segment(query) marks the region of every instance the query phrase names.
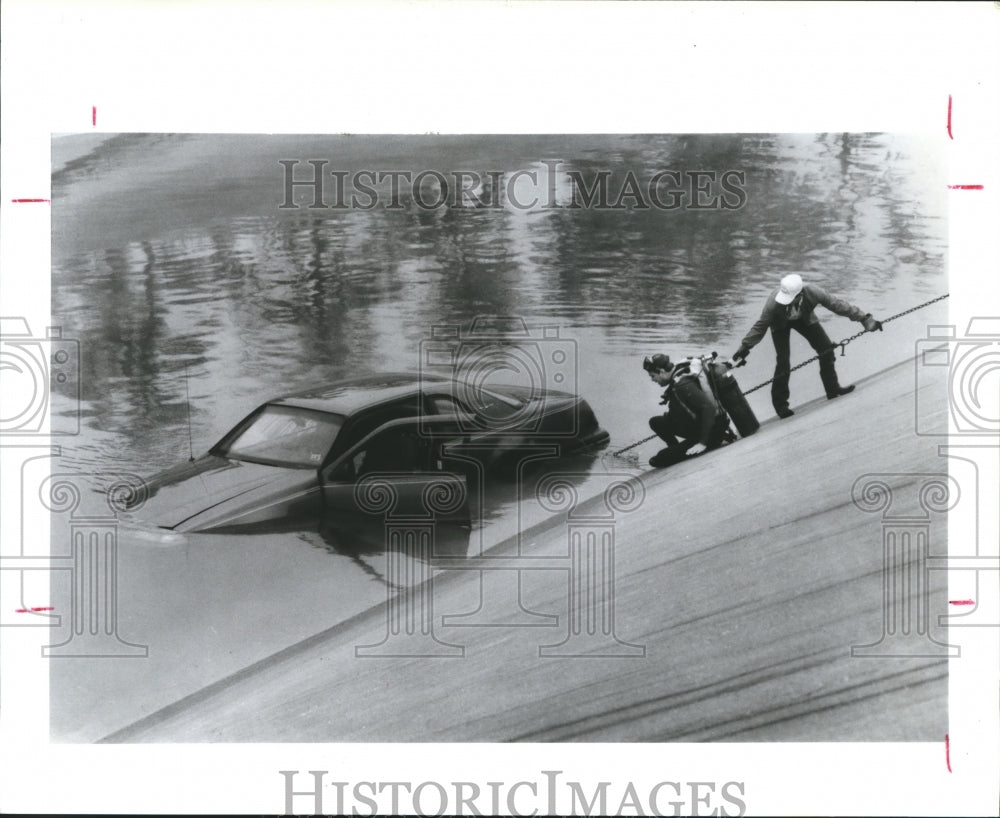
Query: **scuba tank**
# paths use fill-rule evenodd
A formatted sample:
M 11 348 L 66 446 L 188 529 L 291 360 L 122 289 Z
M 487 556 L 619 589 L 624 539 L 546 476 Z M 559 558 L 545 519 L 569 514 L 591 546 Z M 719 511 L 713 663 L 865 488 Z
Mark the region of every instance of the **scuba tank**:
M 760 424 L 731 371 L 731 364 L 718 359 L 715 352 L 711 357 L 704 361 L 704 368 L 708 376 L 710 385 L 716 398 L 730 417 L 741 437 L 752 435 L 759 429 Z

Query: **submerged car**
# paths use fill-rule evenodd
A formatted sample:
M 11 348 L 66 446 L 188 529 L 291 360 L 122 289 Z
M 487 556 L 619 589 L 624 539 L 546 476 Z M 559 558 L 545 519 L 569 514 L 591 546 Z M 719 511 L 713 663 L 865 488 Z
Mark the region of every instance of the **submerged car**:
M 534 456 L 561 457 L 606 446 L 609 438 L 586 401 L 570 393 L 512 385 L 483 387 L 456 378 L 391 373 L 347 380 L 270 400 L 241 421 L 204 455 L 151 477 L 124 516 L 124 522 L 161 532 L 227 532 L 345 518 L 352 514 L 385 513 L 381 501 L 387 488 L 393 497 L 391 513 L 426 513 L 431 490 L 465 499 L 455 504 L 430 502 L 438 520 L 469 521 L 468 484 L 469 476 L 502 469 Z

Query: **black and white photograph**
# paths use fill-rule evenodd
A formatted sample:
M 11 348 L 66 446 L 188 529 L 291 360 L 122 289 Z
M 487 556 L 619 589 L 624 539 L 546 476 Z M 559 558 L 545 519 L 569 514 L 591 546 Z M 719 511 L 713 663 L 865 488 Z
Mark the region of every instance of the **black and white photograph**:
M 489 741 L 922 740 L 947 732 L 947 642 L 944 585 L 908 587 L 882 559 L 947 553 L 948 474 L 932 476 L 946 419 L 946 367 L 912 367 L 916 326 L 946 322 L 944 175 L 927 147 L 893 134 L 424 137 L 129 134 L 54 138 L 53 151 L 87 150 L 56 165 L 53 181 L 53 311 L 80 352 L 77 434 L 65 444 L 52 478 L 110 492 L 121 505 L 113 577 L 97 564 L 91 581 L 115 599 L 80 600 L 85 621 L 53 630 L 60 650 L 88 657 L 77 641 L 92 640 L 93 658 L 54 663 L 50 673 L 53 737 L 90 741 Z M 69 609 L 79 585 L 52 583 L 58 610 Z M 67 525 L 52 524 L 52 553 L 63 547 Z M 65 516 L 98 516 L 82 502 Z
M 719 106 L 753 84 L 744 77 L 683 80 L 643 51 L 641 82 L 615 60 L 576 79 L 566 101 L 601 100 L 606 111 L 568 114 L 538 51 L 539 90 L 508 37 L 510 78 L 482 79 L 480 99 L 449 97 L 454 79 L 475 66 L 436 55 L 363 85 L 306 77 L 302 88 L 283 85 L 290 66 L 261 53 L 256 74 L 274 83 L 250 112 L 251 92 L 233 90 L 233 112 L 213 92 L 234 69 L 196 55 L 215 68 L 191 112 L 157 110 L 153 93 L 107 105 L 70 78 L 17 141 L 33 171 L 4 172 L 3 390 L 0 735 L 7 768 L 0 807 L 25 810 L 406 814 L 743 815 L 762 813 L 988 814 L 995 806 L 997 631 L 1000 302 L 995 281 L 996 247 L 982 248 L 997 168 L 962 156 L 981 157 L 996 89 L 934 88 L 917 117 L 879 115 L 831 90 L 845 112 L 833 117 L 803 93 L 803 126 L 783 109 L 762 117 L 749 102 L 721 119 Z M 392 10 L 392 43 L 408 20 L 424 33 L 454 22 L 449 44 L 491 22 L 507 35 L 578 12 L 581 36 L 606 23 L 649 44 L 641 23 L 676 20 L 694 35 L 753 10 L 802 25 L 808 16 L 794 4 L 428 3 L 419 23 L 415 4 L 289 4 L 299 50 L 322 22 L 370 21 Z M 46 3 L 38 18 L 81 34 L 114 12 L 187 33 L 181 13 L 110 6 L 86 22 L 69 22 Z M 26 740 L 41 767 L 71 759 L 77 798 L 33 790 Z M 130 42 L 121 61 L 97 56 L 91 78 L 149 71 Z M 675 96 L 688 114 L 617 114 L 625 101 L 667 106 Z M 251 4 L 246 29 L 265 41 L 276 9 Z M 90 764 L 114 758 L 128 786 L 114 793 Z M 199 43 L 233 8 L 209 2 L 200 14 Z M 502 126 L 486 91 L 526 104 Z M 228 766 L 240 766 L 231 799 L 208 794 Z M 824 3 L 818 13 L 861 19 L 860 4 Z M 961 4 L 964 23 L 988 17 L 989 4 Z M 169 795 L 146 792 L 157 764 Z M 19 161 L 5 136 L 5 170 Z M 781 39 L 759 20 L 761 43 Z M 437 115 L 416 100 L 450 102 Z M 7 23 L 33 17 L 16 3 Z M 780 81 L 764 70 L 759 92 Z

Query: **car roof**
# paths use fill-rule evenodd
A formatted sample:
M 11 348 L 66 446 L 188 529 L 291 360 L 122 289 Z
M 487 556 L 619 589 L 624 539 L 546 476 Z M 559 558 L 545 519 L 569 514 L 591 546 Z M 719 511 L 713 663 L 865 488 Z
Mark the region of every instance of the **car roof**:
M 423 388 L 432 384 L 450 391 L 451 378 L 439 375 L 389 372 L 345 379 L 280 397 L 269 403 L 336 413 L 348 416 L 365 408 L 419 393 Z

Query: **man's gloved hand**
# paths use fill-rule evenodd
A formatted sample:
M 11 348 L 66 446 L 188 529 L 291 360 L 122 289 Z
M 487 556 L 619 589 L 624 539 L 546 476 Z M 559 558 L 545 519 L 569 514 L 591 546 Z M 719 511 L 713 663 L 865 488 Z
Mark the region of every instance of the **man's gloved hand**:
M 689 456 L 699 455 L 705 451 L 707 447 L 699 442 L 688 448 L 686 454 Z
M 862 321 L 865 330 L 870 332 L 883 330 L 882 323 L 873 318 L 872 314 L 867 314 Z
M 732 357 L 734 364 L 739 365 L 744 363 L 750 352 L 749 348 L 743 345 L 741 345 Z

